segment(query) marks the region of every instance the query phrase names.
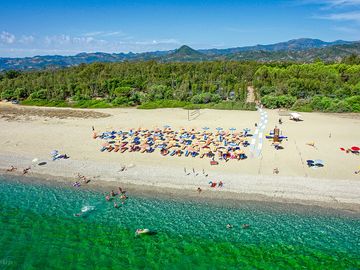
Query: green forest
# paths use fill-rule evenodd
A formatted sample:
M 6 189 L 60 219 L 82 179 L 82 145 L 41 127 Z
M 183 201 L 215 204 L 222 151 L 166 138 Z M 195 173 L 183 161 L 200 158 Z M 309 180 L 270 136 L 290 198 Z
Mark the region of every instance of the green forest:
M 8 71 L 0 74 L 0 89 L 1 99 L 12 100 L 19 100 L 21 104 L 27 105 L 96 108 L 136 106 L 143 109 L 166 107 L 233 109 L 255 110 L 255 103 L 246 103 L 247 87 L 254 86 L 256 93 L 256 97 L 266 108 L 288 108 L 294 110 L 303 111 L 344 112 L 360 112 L 360 64 L 348 62 L 333 64 L 328 64 L 317 62 L 309 64 L 287 63 L 268 63 L 223 61 L 188 63 L 161 63 L 154 61 L 141 62 L 102 63 L 84 64 L 74 67 L 36 71 Z

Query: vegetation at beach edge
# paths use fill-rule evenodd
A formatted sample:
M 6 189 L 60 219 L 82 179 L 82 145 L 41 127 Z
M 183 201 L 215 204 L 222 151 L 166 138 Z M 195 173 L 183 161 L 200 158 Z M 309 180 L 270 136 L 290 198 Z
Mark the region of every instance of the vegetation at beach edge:
M 266 108 L 286 108 L 299 111 L 345 112 L 360 112 L 360 64 L 348 58 L 341 63 L 324 63 L 320 61 L 308 64 L 290 63 L 268 63 L 224 61 L 176 63 L 162 63 L 154 61 L 138 62 L 104 63 L 82 64 L 78 66 L 60 69 L 50 69 L 38 71 L 9 71 L 0 73 L 0 93 L 1 99 L 16 100 L 25 105 L 83 108 L 137 107 L 141 109 L 170 108 L 201 109 L 255 110 L 255 103 L 246 103 L 248 86 L 253 86 L 255 90 L 255 96 Z

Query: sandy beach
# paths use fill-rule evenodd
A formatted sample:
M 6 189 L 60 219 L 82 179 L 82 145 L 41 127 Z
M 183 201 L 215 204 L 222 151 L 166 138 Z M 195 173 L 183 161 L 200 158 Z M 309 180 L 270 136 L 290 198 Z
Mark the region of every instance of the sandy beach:
M 254 124 L 260 122 L 260 113 L 253 111 L 231 111 L 201 110 L 199 118 L 188 121 L 188 111 L 181 109 L 159 109 L 155 110 L 115 109 L 87 110 L 24 107 L 1 103 L 0 108 L 0 168 L 3 172 L 12 165 L 20 170 L 32 164 L 29 176 L 45 176 L 50 182 L 51 176 L 68 179 L 73 182 L 78 172 L 92 179 L 89 185 L 126 185 L 135 190 L 160 191 L 167 193 L 185 193 L 197 196 L 197 186 L 204 190 L 200 196 L 231 199 L 249 199 L 297 202 L 350 209 L 360 212 L 360 175 L 354 173 L 360 167 L 360 156 L 340 151 L 340 147 L 348 148 L 354 145 L 359 145 L 360 125 L 359 115 L 345 115 L 310 113 L 302 113 L 304 121 L 295 123 L 285 116 L 280 116 L 277 110 L 266 110 L 268 120 L 262 137 L 278 124 L 279 116 L 283 121 L 283 125 L 278 125 L 283 135 L 288 136 L 288 140 L 282 143 L 284 149 L 276 151 L 269 141 L 264 138 L 262 148 L 259 156 L 251 154 L 250 147 L 244 148 L 248 158 L 244 160 L 231 160 L 212 167 L 208 159 L 162 156 L 158 153 L 128 153 L 100 152 L 102 141 L 92 139 L 92 126 L 99 132 L 142 127 L 150 129 L 170 125 L 173 130 L 184 128 L 194 128 L 199 130 L 206 125 L 211 131 L 220 126 L 226 130 L 233 126 L 238 130 L 249 128 L 254 132 Z M 50 152 L 55 149 L 70 156 L 67 160 L 51 161 Z M 306 164 L 306 159 L 322 159 L 326 165 L 322 168 L 309 168 Z M 224 188 L 209 188 L 208 181 L 224 181 Z M 35 158 L 48 164 L 39 166 L 31 162 Z M 279 174 L 273 174 L 274 168 L 278 168 Z M 315 147 L 305 144 L 314 141 Z M 126 170 L 120 171 L 121 166 L 126 166 Z

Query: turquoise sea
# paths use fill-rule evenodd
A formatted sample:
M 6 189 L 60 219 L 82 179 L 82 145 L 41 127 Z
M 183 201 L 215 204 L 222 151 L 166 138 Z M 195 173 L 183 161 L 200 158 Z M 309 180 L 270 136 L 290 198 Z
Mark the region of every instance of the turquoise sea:
M 102 191 L 88 190 L 60 185 L 51 185 L 14 177 L 0 176 L 0 269 L 360 269 L 360 215 L 314 207 L 275 203 L 243 202 L 205 202 L 158 198 L 130 196 L 126 203 L 116 210 L 112 203 L 106 202 Z M 144 227 L 156 230 L 157 235 L 134 238 L 135 229 Z M 86 206 L 90 210 L 80 217 L 73 216 Z M 251 224 L 250 228 L 244 229 L 240 226 L 244 223 Z M 235 226 L 231 229 L 226 229 L 227 222 Z

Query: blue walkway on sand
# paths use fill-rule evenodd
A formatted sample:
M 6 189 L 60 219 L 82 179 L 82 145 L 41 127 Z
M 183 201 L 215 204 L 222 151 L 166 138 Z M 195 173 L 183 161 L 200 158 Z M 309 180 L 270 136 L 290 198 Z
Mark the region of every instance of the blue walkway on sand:
M 264 130 L 268 122 L 268 116 L 267 112 L 260 108 L 259 107 L 258 111 L 260 114 L 260 120 L 254 132 L 253 136 L 251 140 L 250 147 L 252 153 L 252 157 L 259 157 L 261 153 L 263 145 Z

